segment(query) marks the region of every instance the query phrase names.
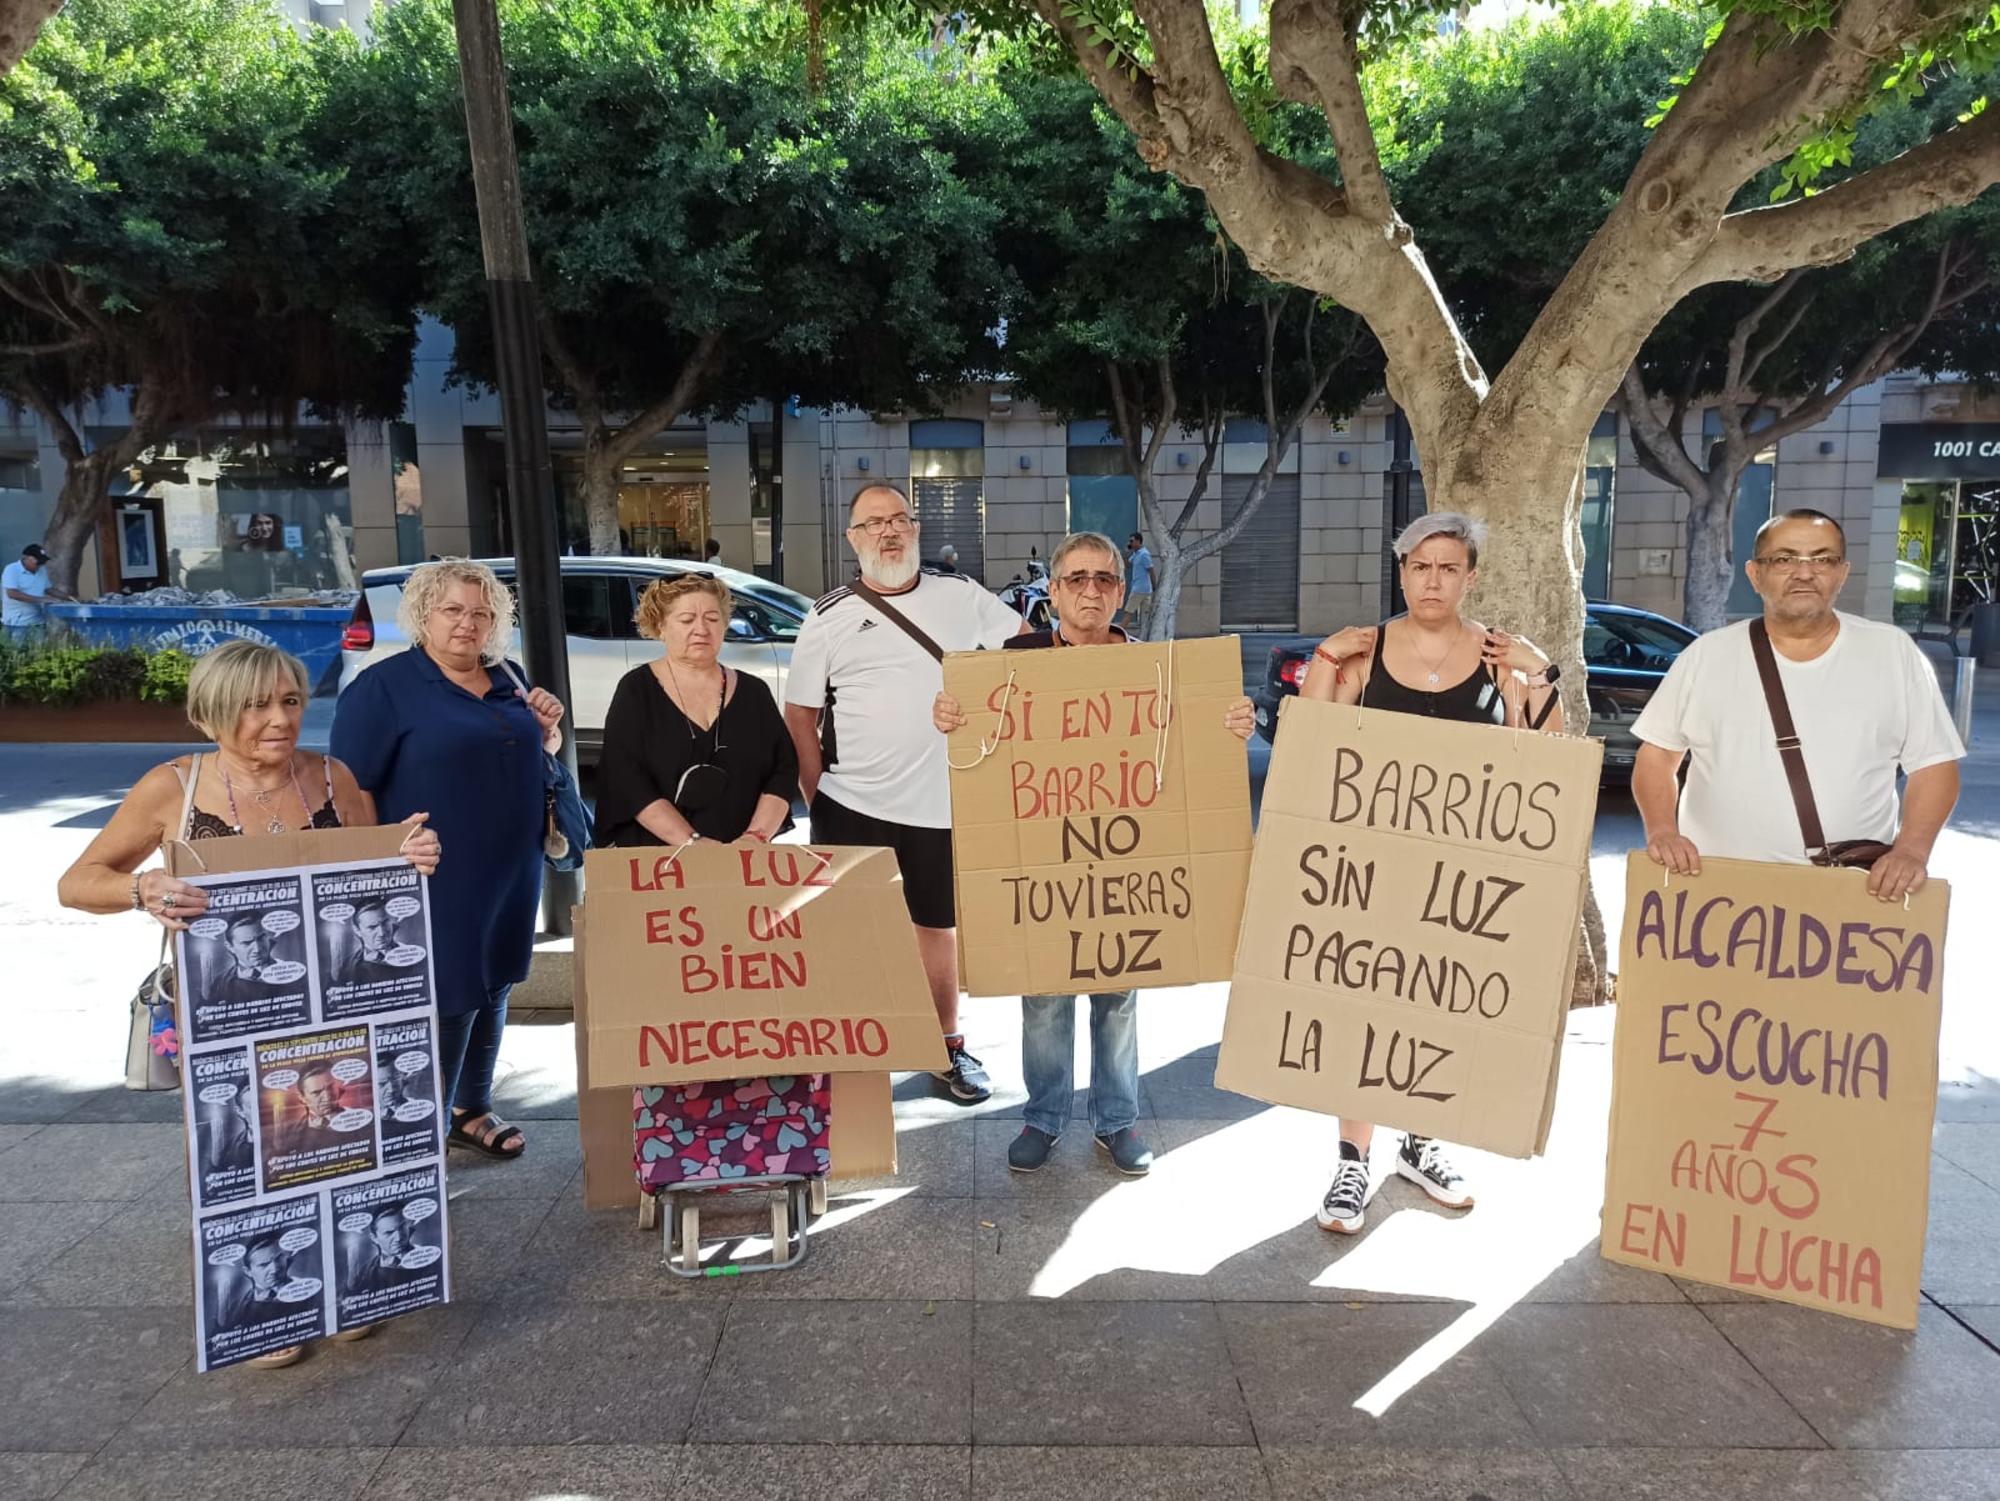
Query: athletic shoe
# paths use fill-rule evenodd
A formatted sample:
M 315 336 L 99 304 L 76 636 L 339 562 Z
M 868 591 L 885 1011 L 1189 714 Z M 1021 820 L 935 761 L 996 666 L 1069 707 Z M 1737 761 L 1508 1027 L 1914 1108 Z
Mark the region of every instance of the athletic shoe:
M 1025 1126 L 1008 1148 L 1007 1157 L 1009 1169 L 1016 1172 L 1027 1173 L 1039 1170 L 1047 1161 L 1059 1139 L 1031 1126 Z
M 933 1074 L 935 1078 L 945 1085 L 952 1097 L 961 1103 L 975 1104 L 987 1101 L 992 1093 L 989 1077 L 980 1061 L 968 1052 L 961 1043 L 947 1043 L 948 1069 Z
M 1420 1187 L 1432 1200 L 1445 1207 L 1459 1209 L 1470 1208 L 1475 1200 L 1465 1181 L 1433 1139 L 1408 1134 L 1399 1150 L 1396 1165 L 1397 1173 Z
M 1144 1176 L 1149 1172 L 1155 1155 L 1134 1127 L 1127 1127 L 1109 1135 L 1099 1134 L 1095 1136 L 1096 1145 L 1107 1152 L 1118 1171 L 1130 1176 Z
M 1323 1230 L 1350 1236 L 1359 1233 L 1365 1224 L 1365 1208 L 1370 1186 L 1370 1173 L 1367 1158 L 1343 1141 L 1336 1174 L 1316 1215 L 1317 1222 Z

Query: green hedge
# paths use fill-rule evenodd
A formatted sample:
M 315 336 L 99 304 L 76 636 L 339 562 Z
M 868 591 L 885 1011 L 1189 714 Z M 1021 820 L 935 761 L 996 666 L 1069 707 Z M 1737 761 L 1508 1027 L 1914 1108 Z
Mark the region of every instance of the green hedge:
M 135 649 L 85 645 L 57 636 L 38 636 L 23 640 L 0 639 L 0 703 L 47 706 L 68 706 L 93 702 L 138 700 L 166 704 L 184 704 L 193 658 L 177 650 L 149 653 Z

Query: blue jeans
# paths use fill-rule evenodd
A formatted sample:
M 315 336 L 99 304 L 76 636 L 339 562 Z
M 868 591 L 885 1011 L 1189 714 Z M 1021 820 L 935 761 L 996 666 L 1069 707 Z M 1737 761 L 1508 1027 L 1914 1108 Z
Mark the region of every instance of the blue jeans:
M 457 1109 L 476 1117 L 490 1110 L 494 1070 L 504 1029 L 511 984 L 495 991 L 487 1005 L 457 1015 L 440 1017 L 438 1042 L 441 1098 Z
M 1081 996 L 1023 996 L 1023 1071 L 1029 1097 L 1024 1112 L 1024 1121 L 1051 1136 L 1059 1136 L 1068 1124 L 1073 1082 L 1075 1005 Z M 1089 1112 L 1095 1134 L 1108 1135 L 1136 1124 L 1138 1104 L 1136 991 L 1090 994 L 1091 1076 Z

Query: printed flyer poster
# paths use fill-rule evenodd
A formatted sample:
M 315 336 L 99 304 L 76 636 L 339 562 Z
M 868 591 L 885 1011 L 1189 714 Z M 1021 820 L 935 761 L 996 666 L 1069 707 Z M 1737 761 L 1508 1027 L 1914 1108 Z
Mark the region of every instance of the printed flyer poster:
M 425 880 L 401 858 L 371 858 L 185 878 L 209 891 L 210 909 L 179 936 L 184 1074 L 194 1221 L 199 1369 L 212 1370 L 322 1336 L 449 1301 L 449 1253 L 428 896 Z M 313 845 L 303 836 L 286 850 L 294 859 Z

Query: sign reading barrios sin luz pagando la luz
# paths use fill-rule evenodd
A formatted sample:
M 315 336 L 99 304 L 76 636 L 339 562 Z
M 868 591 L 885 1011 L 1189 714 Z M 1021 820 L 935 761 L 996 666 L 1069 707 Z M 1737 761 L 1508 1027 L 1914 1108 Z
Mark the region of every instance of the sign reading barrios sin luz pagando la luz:
M 1369 1121 L 1517 1157 L 1536 1155 L 1546 1144 L 1571 989 L 1602 750 L 1596 741 L 1288 698 L 1267 778 L 1216 1078 L 1218 1086 L 1278 1103 Z
M 1904 1329 L 1915 1328 L 1928 1207 L 1930 1137 L 1935 1112 L 1948 888 L 1933 879 L 1905 903 L 1883 903 L 1866 893 L 1866 872 L 1704 858 L 1698 878 L 1671 878 L 1637 852 L 1629 857 L 1601 1250 L 1614 1261 Z

